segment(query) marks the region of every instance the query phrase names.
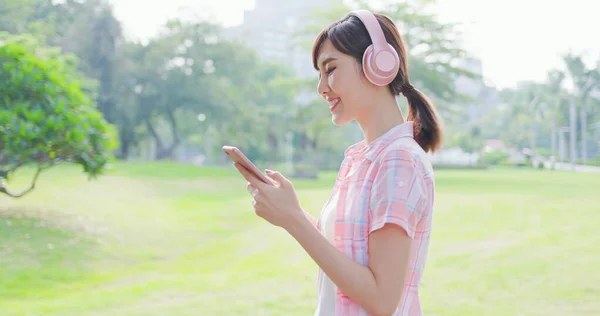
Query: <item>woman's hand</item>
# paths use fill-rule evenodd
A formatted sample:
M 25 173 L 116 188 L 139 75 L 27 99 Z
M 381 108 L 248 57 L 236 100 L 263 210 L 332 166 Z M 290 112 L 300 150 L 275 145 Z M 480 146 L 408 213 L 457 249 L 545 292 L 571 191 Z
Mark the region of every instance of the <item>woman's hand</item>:
M 256 214 L 272 224 L 288 230 L 295 225 L 306 218 L 300 204 L 293 184 L 286 178 L 277 171 L 266 170 L 266 174 L 276 185 L 265 184 L 257 178 L 245 168 L 236 162 L 235 166 L 248 182 L 247 189 L 254 198 L 252 203 Z

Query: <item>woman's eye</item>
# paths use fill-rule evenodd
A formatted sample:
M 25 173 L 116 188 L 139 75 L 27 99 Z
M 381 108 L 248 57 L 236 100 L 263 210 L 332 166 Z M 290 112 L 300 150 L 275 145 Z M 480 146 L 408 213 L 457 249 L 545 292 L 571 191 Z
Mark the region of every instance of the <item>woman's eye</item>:
M 330 69 L 328 69 L 326 70 L 326 74 L 328 74 L 328 75 L 333 72 L 336 68 L 334 67 Z

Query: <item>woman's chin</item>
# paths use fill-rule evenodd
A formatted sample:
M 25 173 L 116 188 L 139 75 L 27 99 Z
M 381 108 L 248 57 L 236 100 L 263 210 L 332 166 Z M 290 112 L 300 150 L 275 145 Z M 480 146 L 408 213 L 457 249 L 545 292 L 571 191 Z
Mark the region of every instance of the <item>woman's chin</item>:
M 334 113 L 332 116 L 332 123 L 337 126 L 341 126 L 346 124 L 351 120 L 349 120 L 343 116 L 339 115 Z

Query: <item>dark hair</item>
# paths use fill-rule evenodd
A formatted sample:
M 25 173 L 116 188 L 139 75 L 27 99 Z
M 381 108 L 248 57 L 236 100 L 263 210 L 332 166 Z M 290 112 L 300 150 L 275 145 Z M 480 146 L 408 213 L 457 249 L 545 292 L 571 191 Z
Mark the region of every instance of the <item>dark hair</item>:
M 410 83 L 408 75 L 407 58 L 405 44 L 394 23 L 386 16 L 374 13 L 382 29 L 386 39 L 396 50 L 400 59 L 400 66 L 397 76 L 388 86 L 393 95 L 403 94 L 408 99 L 409 111 L 407 119 L 414 122 L 414 137 L 418 144 L 427 152 L 436 150 L 441 146 L 442 130 L 435 107 L 429 99 L 420 91 L 414 88 Z M 328 38 L 335 48 L 342 53 L 352 56 L 361 64 L 363 53 L 372 42 L 367 29 L 358 17 L 348 15 L 342 19 L 331 24 L 320 33 L 315 41 L 312 52 L 313 67 L 318 70 L 317 60 L 321 47 Z

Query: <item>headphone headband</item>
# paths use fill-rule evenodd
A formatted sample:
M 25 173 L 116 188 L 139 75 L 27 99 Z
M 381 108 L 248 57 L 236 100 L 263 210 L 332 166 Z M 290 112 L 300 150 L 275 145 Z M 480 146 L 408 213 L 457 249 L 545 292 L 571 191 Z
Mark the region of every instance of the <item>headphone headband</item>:
M 372 41 L 375 51 L 383 50 L 387 46 L 387 42 L 381 26 L 374 15 L 368 10 L 360 9 L 362 10 L 354 10 L 349 14 L 359 18 L 362 22 L 366 28 Z
M 372 44 L 368 46 L 363 54 L 362 63 L 363 70 L 368 80 L 375 85 L 382 86 L 389 84 L 393 81 L 399 70 L 400 61 L 397 52 L 394 47 L 387 42 L 381 26 L 375 15 L 367 10 L 354 10 L 348 14 L 358 18 L 366 28 L 371 40 Z

